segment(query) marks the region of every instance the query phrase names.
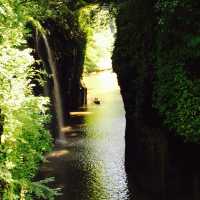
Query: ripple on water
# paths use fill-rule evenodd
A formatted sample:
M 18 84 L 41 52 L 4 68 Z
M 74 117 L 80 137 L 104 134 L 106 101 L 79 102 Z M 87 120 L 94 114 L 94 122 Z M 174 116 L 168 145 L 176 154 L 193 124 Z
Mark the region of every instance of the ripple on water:
M 71 120 L 70 129 L 65 135 L 67 143 L 64 145 L 57 144 L 55 152 L 51 153 L 50 163 L 45 164 L 51 166 L 54 170 L 48 173 L 48 175 L 56 177 L 56 186 L 63 186 L 63 195 L 57 199 L 70 200 L 129 200 L 129 193 L 127 179 L 124 167 L 124 152 L 125 146 L 124 142 L 125 126 L 125 117 L 122 100 L 120 94 L 115 75 L 109 72 L 103 72 L 103 74 L 96 74 L 87 78 L 86 83 L 88 87 L 88 93 L 93 100 L 97 94 L 102 98 L 102 103 L 99 107 L 91 103 L 89 106 L 85 115 L 81 111 L 77 116 L 74 112 Z M 106 89 L 105 79 L 106 75 L 110 79 L 109 83 L 113 86 Z M 94 82 L 98 86 L 95 90 Z M 89 89 L 92 85 L 92 91 Z M 101 82 L 104 85 L 101 87 Z

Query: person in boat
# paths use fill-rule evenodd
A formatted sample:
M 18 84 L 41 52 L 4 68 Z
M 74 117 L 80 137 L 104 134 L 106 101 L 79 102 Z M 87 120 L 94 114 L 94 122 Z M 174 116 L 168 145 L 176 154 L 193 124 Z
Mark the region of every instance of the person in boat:
M 100 104 L 101 103 L 99 99 L 96 97 L 95 97 L 93 102 L 96 104 Z

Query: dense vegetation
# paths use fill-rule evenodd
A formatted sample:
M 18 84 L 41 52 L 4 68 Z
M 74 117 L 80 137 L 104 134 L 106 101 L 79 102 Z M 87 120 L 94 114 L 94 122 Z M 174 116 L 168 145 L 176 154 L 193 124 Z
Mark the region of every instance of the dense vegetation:
M 91 72 L 100 70 L 111 67 L 111 57 L 113 48 L 115 28 L 114 19 L 114 8 L 112 13 L 109 11 L 109 7 L 107 6 L 102 7 L 97 4 L 93 4 L 95 5 L 91 5 L 83 7 L 79 12 L 79 21 L 81 28 L 85 33 L 87 42 L 86 43 L 86 49 L 85 53 L 84 70 L 86 72 Z
M 200 97 L 199 62 L 200 51 L 199 50 L 199 36 L 198 36 L 200 28 L 199 19 L 199 8 L 200 4 L 193 1 L 175 1 L 170 3 L 159 1 L 156 6 L 160 13 L 160 22 L 158 25 L 158 38 L 159 42 L 157 46 L 156 63 L 156 72 L 155 89 L 154 98 L 155 96 L 154 104 L 161 114 L 165 116 L 165 124 L 172 129 L 176 130 L 177 134 L 184 136 L 186 140 L 190 141 L 199 142 L 200 138 L 200 117 L 199 113 L 200 109 Z
M 118 74 L 122 88 L 122 92 L 128 115 L 136 117 L 138 119 L 146 122 L 152 126 L 158 126 L 158 118 L 162 119 L 165 126 L 183 137 L 186 141 L 195 142 L 200 142 L 200 117 L 199 115 L 200 103 L 199 89 L 200 91 L 199 72 L 199 19 L 199 3 L 195 1 L 167 1 L 161 0 L 157 1 L 151 0 L 145 1 L 134 0 L 125 2 L 120 10 L 117 22 L 118 33 L 113 57 L 114 69 Z
M 117 32 L 113 60 L 113 66 L 118 75 L 127 115 L 136 119 L 142 120 L 153 126 L 158 124 L 158 118 L 170 129 L 183 137 L 186 141 L 195 142 L 200 142 L 200 80 L 200 72 L 199 68 L 200 56 L 199 46 L 200 42 L 199 32 L 200 28 L 200 2 L 191 0 L 176 0 L 171 1 L 161 0 L 129 0 L 122 3 L 117 18 Z M 63 0 L 56 1 L 52 0 L 29 0 L 25 1 L 21 0 L 12 1 L 8 0 L 1 0 L 0 5 L 0 137 L 0 199 L 8 200 L 40 198 L 52 199 L 58 191 L 50 189 L 44 185 L 47 181 L 36 182 L 32 181 L 37 172 L 40 163 L 43 159 L 44 154 L 51 149 L 52 139 L 47 129 L 48 124 L 51 117 L 49 113 L 49 99 L 41 96 L 35 96 L 33 90 L 33 79 L 42 73 L 33 67 L 36 61 L 32 56 L 34 51 L 28 47 L 26 39 L 32 36 L 31 26 L 39 31 L 45 33 L 44 25 L 53 22 L 71 34 L 69 38 L 83 33 L 78 31 L 73 32 L 71 27 L 79 27 L 78 20 L 71 20 L 75 17 L 82 16 L 79 21 L 89 40 L 93 34 L 94 27 L 100 30 L 110 19 L 109 15 L 105 21 L 94 17 L 99 8 L 93 5 L 80 12 L 75 12 L 86 5 L 101 2 L 111 3 L 117 1 L 87 1 L 79 0 L 67 2 Z M 88 69 L 95 66 L 96 59 L 91 61 L 89 56 L 95 47 L 93 42 L 92 47 L 86 58 Z M 43 80 L 36 80 L 42 83 Z
M 52 179 L 36 182 L 32 181 L 37 172 L 40 163 L 43 159 L 43 155 L 52 148 L 52 139 L 47 128 L 49 121 L 51 117 L 49 113 L 49 100 L 47 97 L 35 96 L 33 90 L 35 86 L 33 83 L 33 79 L 37 78 L 37 82 L 44 82 L 39 78 L 42 72 L 37 70 L 33 67 L 38 61 L 34 59 L 32 55 L 34 51 L 28 47 L 26 39 L 32 36 L 32 31 L 29 27 L 33 27 L 39 31 L 45 33 L 45 28 L 41 26 L 49 20 L 54 21 L 66 30 L 70 29 L 71 16 L 76 16 L 74 10 L 85 4 L 80 1 L 73 1 L 70 5 L 63 1 L 56 1 L 46 0 L 36 1 L 32 0 L 26 1 L 19 0 L 15 1 L 4 0 L 0 2 L 0 117 L 0 134 L 1 138 L 0 149 L 0 199 L 8 200 L 21 199 L 31 199 L 36 197 L 40 199 L 52 199 L 57 194 L 57 190 L 51 189 L 44 185 Z
M 48 64 L 44 52 L 39 56 L 40 52 L 36 52 L 36 49 L 30 49 L 29 46 L 34 47 L 35 31 L 45 34 L 51 39 L 51 46 L 54 47 L 56 60 L 59 68 L 59 73 L 62 74 L 61 81 L 63 81 L 62 90 L 67 91 L 66 87 L 71 87 L 65 83 L 71 77 L 75 85 L 72 89 L 80 87 L 79 80 L 82 69 L 75 69 L 75 65 L 81 65 L 84 57 L 84 39 L 85 35 L 80 31 L 78 21 L 78 12 L 76 11 L 89 4 L 93 4 L 95 1 L 89 1 L 77 0 L 68 2 L 64 0 L 55 1 L 53 0 L 38 0 L 40 1 L 30 0 L 26 1 L 20 0 L 15 1 L 5 0 L 0 1 L 0 134 L 1 138 L 0 149 L 0 199 L 7 199 L 11 200 L 16 199 L 31 199 L 36 197 L 40 199 L 52 199 L 55 194 L 57 194 L 57 190 L 50 189 L 44 185 L 48 180 L 37 182 L 32 181 L 37 172 L 40 163 L 43 159 L 44 154 L 50 150 L 52 145 L 52 139 L 48 131 L 49 123 L 51 116 L 49 108 L 51 103 L 49 98 L 41 96 L 41 89 L 45 83 L 41 78 L 46 74 L 44 65 Z M 70 93 L 65 95 L 78 96 L 74 90 Z M 67 63 L 70 67 L 64 69 L 60 69 L 61 65 L 65 67 Z M 44 62 L 42 64 L 37 58 L 42 58 Z M 65 41 L 66 47 L 60 44 Z M 74 63 L 74 56 L 78 57 Z M 57 37 L 56 39 L 51 37 Z M 40 69 L 42 65 L 43 69 Z

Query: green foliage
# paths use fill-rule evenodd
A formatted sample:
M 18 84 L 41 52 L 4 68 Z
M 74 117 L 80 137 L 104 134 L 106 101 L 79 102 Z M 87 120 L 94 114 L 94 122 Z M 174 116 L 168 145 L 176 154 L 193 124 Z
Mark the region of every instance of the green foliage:
M 158 25 L 158 36 L 156 62 L 156 75 L 154 97 L 154 105 L 158 110 L 163 117 L 164 115 L 164 123 L 171 129 L 175 130 L 180 135 L 184 137 L 186 141 L 195 142 L 200 142 L 200 115 L 199 117 L 200 109 L 200 80 L 189 75 L 193 72 L 194 68 L 187 68 L 191 65 L 196 68 L 199 63 L 193 64 L 189 62 L 196 60 L 200 56 L 198 31 L 200 27 L 199 23 L 194 23 L 194 20 L 198 18 L 200 12 L 197 8 L 199 7 L 196 2 L 186 1 L 173 1 L 169 2 L 159 1 L 157 4 L 157 8 L 160 14 L 160 18 L 163 22 Z M 184 19 L 186 15 L 188 19 Z
M 43 155 L 51 149 L 52 139 L 46 127 L 49 121 L 48 106 L 49 102 L 48 98 L 42 97 L 37 97 L 32 94 L 31 78 L 35 76 L 35 72 L 31 66 L 35 62 L 31 54 L 32 50 L 27 47 L 25 37 L 29 32 L 26 27 L 27 22 L 32 21 L 38 26 L 35 27 L 41 27 L 37 19 L 44 17 L 43 13 L 47 11 L 47 17 L 49 13 L 44 4 L 38 1 L 23 1 L 19 0 L 15 1 L 4 0 L 0 2 L 0 116 L 1 114 L 0 126 L 0 199 L 7 200 L 18 200 L 32 199 L 36 196 L 41 199 L 52 199 L 59 192 L 45 186 L 45 182 L 33 182 L 31 181 L 36 174 L 40 163 L 43 159 Z
M 30 55 L 30 49 L 21 50 L 11 47 L 4 48 L 1 49 L 0 58 L 0 102 L 1 114 L 4 120 L 2 121 L 3 131 L 1 134 L 0 159 L 0 179 L 2 187 L 0 191 L 3 199 L 24 199 L 20 197 L 24 192 L 24 196 L 28 191 L 28 187 L 30 187 L 30 181 L 34 176 L 41 161 L 44 153 L 50 150 L 51 142 L 51 138 L 45 127 L 45 125 L 48 121 L 49 116 L 47 114 L 48 99 L 41 97 L 36 97 L 31 94 L 31 90 L 30 77 L 33 73 L 30 67 L 34 60 Z
M 136 0 L 127 2 L 121 5 L 118 16 L 116 21 L 117 27 L 116 41 L 112 58 L 114 71 L 118 74 L 119 81 L 122 88 L 122 92 L 123 98 L 125 105 L 126 112 L 132 116 L 134 112 L 138 119 L 139 118 L 149 117 L 147 111 L 143 111 L 144 104 L 148 104 L 148 100 L 145 93 L 151 92 L 150 83 L 146 84 L 146 80 L 148 80 L 149 76 L 148 68 L 152 61 L 152 46 L 153 36 L 152 32 L 154 29 L 153 22 L 154 14 L 152 11 L 152 5 L 151 1 L 144 1 Z
M 187 141 L 192 142 L 200 142 L 200 83 L 199 64 L 200 58 L 199 41 L 199 35 L 200 25 L 199 21 L 200 11 L 199 12 L 200 5 L 198 1 L 184 0 L 175 0 L 171 1 L 161 0 L 157 1 L 151 0 L 134 0 L 130 0 L 123 4 L 120 10 L 117 20 L 117 29 L 118 29 L 113 58 L 113 66 L 118 75 L 122 88 L 122 92 L 126 106 L 127 112 L 141 119 L 150 121 L 153 112 L 161 118 L 167 128 L 180 135 Z
M 113 15 L 109 13 L 109 9 L 104 7 L 103 8 L 98 5 L 90 5 L 80 9 L 79 14 L 79 22 L 82 30 L 85 32 L 87 41 L 85 56 L 84 68 L 85 72 L 91 72 L 99 70 L 105 67 L 102 65 L 106 65 L 106 61 L 109 61 L 113 47 L 114 39 L 113 34 L 114 36 L 115 26 L 113 19 Z M 111 25 L 113 29 L 112 31 L 114 32 L 111 32 Z
M 53 200 L 55 196 L 59 196 L 61 194 L 60 192 L 60 188 L 52 189 L 47 186 L 46 185 L 51 182 L 54 181 L 54 178 L 49 178 L 36 182 L 32 182 L 30 185 L 29 192 L 30 190 L 28 197 L 29 199 L 33 199 L 31 198 L 31 194 L 34 194 L 37 198 L 42 199 Z
M 39 72 L 36 72 L 32 66 L 35 61 L 32 56 L 32 50 L 27 48 L 26 39 L 31 32 L 27 27 L 31 22 L 35 28 L 44 33 L 43 24 L 53 21 L 65 30 L 69 32 L 70 37 L 75 38 L 79 32 L 79 27 L 78 20 L 73 19 L 78 16 L 76 10 L 84 6 L 89 2 L 82 0 L 75 0 L 71 1 L 61 0 L 56 1 L 52 0 L 1 0 L 0 3 L 0 199 L 7 200 L 19 200 L 40 199 L 54 199 L 54 196 L 59 194 L 58 190 L 51 189 L 45 185 L 51 180 L 49 179 L 37 182 L 32 181 L 37 172 L 39 165 L 43 159 L 44 154 L 51 149 L 52 139 L 47 129 L 47 125 L 50 117 L 48 109 L 49 102 L 48 98 L 34 96 L 32 91 L 31 78 L 38 77 Z M 72 30 L 74 27 L 77 31 Z

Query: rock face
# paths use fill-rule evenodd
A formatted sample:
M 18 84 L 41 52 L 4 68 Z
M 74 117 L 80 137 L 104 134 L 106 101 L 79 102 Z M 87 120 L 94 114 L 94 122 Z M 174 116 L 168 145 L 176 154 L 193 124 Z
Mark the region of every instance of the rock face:
M 57 66 L 58 78 L 60 82 L 62 99 L 63 103 L 63 108 L 65 108 L 65 113 L 71 109 L 74 109 L 80 106 L 80 86 L 81 88 L 80 79 L 82 74 L 83 68 L 84 55 L 85 47 L 85 40 L 84 35 L 77 27 L 73 27 L 75 28 L 67 32 L 63 28 L 58 26 L 56 23 L 57 22 L 49 21 L 44 25 L 50 32 L 49 40 L 52 49 L 54 53 L 56 64 Z
M 79 26 L 78 28 L 76 18 L 70 20 L 70 28 L 66 29 L 66 27 L 62 26 L 55 21 L 50 19 L 46 21 L 43 25 L 47 33 L 46 37 L 47 37 L 52 53 L 54 62 L 55 62 L 60 89 L 61 100 L 62 102 L 63 114 L 64 122 L 66 123 L 68 119 L 69 115 L 69 111 L 77 108 L 83 104 L 82 99 L 82 92 L 83 88 L 80 81 L 83 69 L 84 56 L 85 48 L 85 37 L 84 33 L 80 31 Z M 43 88 L 38 83 L 36 79 L 32 81 L 37 85 L 33 88 L 36 95 L 45 95 L 50 96 L 52 104 L 51 110 L 53 114 L 52 125 L 51 123 L 50 129 L 53 130 L 53 135 L 57 136 L 56 129 L 56 117 L 55 106 L 53 106 L 55 100 L 53 96 L 53 80 L 51 75 L 52 73 L 48 61 L 47 49 L 46 49 L 44 41 L 41 34 L 36 31 L 33 31 L 33 37 L 29 39 L 29 43 L 32 48 L 35 49 L 34 58 L 42 60 L 42 63 L 35 65 L 35 69 L 45 69 L 48 74 L 46 78 L 47 81 Z
M 196 153 L 200 153 L 199 143 L 199 129 L 200 123 L 198 114 L 198 109 L 200 97 L 197 91 L 200 90 L 198 70 L 193 73 L 199 64 L 199 51 L 197 47 L 199 43 L 196 35 L 200 26 L 199 21 L 194 23 L 194 19 L 200 19 L 197 10 L 200 6 L 200 4 L 194 1 L 179 1 L 131 0 L 122 4 L 116 21 L 117 25 L 117 32 L 115 46 L 113 56 L 113 66 L 114 70 L 117 74 L 120 87 L 125 106 L 127 123 L 126 130 L 126 164 L 127 170 L 139 191 L 143 191 L 147 195 L 148 199 L 176 199 L 180 198 L 188 200 L 193 199 L 195 200 L 199 198 L 199 193 L 197 188 L 200 188 L 199 171 L 199 160 L 191 157 Z M 187 17 L 187 24 L 183 21 Z

